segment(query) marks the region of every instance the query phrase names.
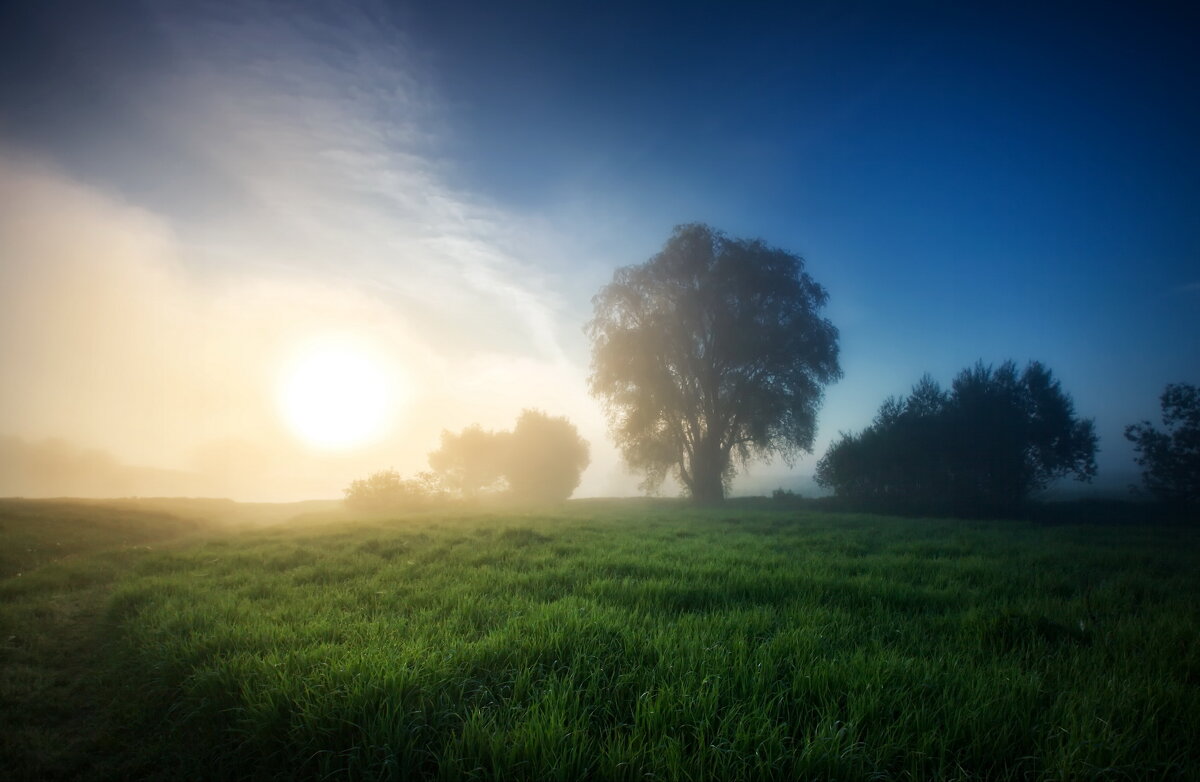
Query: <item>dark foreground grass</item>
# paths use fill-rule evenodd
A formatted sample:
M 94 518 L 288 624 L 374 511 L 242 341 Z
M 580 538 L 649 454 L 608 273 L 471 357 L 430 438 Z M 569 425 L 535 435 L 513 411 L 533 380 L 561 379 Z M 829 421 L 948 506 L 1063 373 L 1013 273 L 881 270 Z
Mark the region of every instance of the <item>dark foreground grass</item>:
M 87 688 L 62 691 L 64 713 L 81 697 L 94 723 L 50 764 L 36 752 L 10 747 L 18 774 L 177 779 L 931 779 L 1200 779 L 1200 579 L 1197 535 L 1180 528 L 1034 526 L 1027 523 L 930 521 L 813 513 L 727 510 L 701 513 L 674 506 L 581 504 L 553 514 L 447 514 L 226 534 L 187 547 L 129 554 L 119 578 L 81 589 L 104 607 L 88 634 Z M 0 582 L 6 613 L 53 601 L 53 586 L 40 591 L 10 579 Z M 16 688 L 12 656 L 5 658 L 3 687 Z M 54 738 L 54 715 L 42 715 L 39 736 Z
M 113 682 L 103 682 L 105 640 L 102 623 L 111 586 L 157 547 L 182 545 L 203 526 L 196 520 L 145 508 L 115 507 L 109 502 L 0 500 L 0 778 L 30 779 L 67 778 L 93 773 L 108 762 L 95 756 L 103 736 L 110 734 L 113 726 L 102 706 L 114 691 Z

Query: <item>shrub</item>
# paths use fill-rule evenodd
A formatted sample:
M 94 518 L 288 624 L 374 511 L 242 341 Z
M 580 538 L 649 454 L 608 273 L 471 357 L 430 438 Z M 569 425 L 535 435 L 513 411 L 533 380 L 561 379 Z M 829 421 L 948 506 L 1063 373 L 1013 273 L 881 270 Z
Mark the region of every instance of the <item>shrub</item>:
M 361 511 L 408 510 L 426 507 L 443 498 L 444 492 L 437 476 L 429 472 L 418 473 L 414 478 L 404 479 L 394 468 L 376 472 L 364 479 L 356 480 L 344 490 L 346 507 Z

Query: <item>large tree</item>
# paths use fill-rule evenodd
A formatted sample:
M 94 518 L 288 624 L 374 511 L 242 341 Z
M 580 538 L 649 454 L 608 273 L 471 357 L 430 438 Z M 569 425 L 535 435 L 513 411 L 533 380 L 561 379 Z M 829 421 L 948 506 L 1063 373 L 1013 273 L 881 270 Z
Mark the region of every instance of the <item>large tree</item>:
M 594 299 L 594 316 L 586 328 L 593 343 L 591 391 L 606 402 L 615 439 L 629 465 L 645 474 L 643 488 L 654 489 L 671 473 L 695 501 L 705 503 L 721 501 L 738 462 L 777 455 L 789 463 L 799 451 L 811 451 L 823 386 L 840 378 L 837 329 L 821 315 L 828 293 L 805 272 L 802 258 L 758 240 L 734 239 L 702 223 L 678 226 L 661 251 L 643 264 L 620 268 Z
M 1033 361 L 1022 371 L 1011 361 L 994 368 L 980 363 L 959 373 L 948 392 L 926 375 L 907 398 L 886 400 L 872 424 L 858 434 L 844 434 L 817 463 L 817 484 L 833 489 L 836 495 L 885 505 L 950 510 L 965 514 L 1010 510 L 1052 481 L 1069 475 L 1088 481 L 1095 473 L 1096 438 L 1093 421 L 1076 417 L 1072 400 L 1046 366 Z
M 1143 477 L 1144 486 L 1155 497 L 1166 502 L 1183 505 L 1200 505 L 1200 389 L 1192 384 L 1168 384 L 1160 397 L 1162 420 L 1165 430 L 1159 431 L 1148 420 L 1125 428 L 1125 437 L 1132 442 L 1137 453 L 1136 462 L 1144 468 Z

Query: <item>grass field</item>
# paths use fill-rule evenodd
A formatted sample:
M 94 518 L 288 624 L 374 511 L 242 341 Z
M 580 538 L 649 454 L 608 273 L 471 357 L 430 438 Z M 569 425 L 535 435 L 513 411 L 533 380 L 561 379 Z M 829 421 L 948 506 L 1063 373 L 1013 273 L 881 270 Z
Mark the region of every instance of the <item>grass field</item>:
M 552 513 L 455 512 L 357 521 L 318 516 L 250 529 L 182 519 L 168 508 L 0 502 L 0 741 L 5 769 L 17 778 L 298 779 L 876 779 L 1200 779 L 1200 534 L 1182 527 L 1100 526 L 906 519 L 732 506 L 703 512 L 670 503 L 578 502 Z

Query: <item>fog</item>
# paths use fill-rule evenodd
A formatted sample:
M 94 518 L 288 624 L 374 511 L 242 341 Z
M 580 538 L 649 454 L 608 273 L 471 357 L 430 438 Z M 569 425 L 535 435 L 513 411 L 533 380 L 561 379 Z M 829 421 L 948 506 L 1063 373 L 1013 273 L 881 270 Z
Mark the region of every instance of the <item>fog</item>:
M 0 494 L 36 496 L 108 496 L 174 494 L 277 500 L 338 496 L 351 479 L 387 466 L 405 472 L 427 469 L 426 453 L 436 447 L 442 428 L 506 425 L 526 406 L 569 416 L 593 443 L 596 466 L 585 478 L 581 493 L 619 493 L 626 478 L 604 440 L 603 418 L 585 391 L 585 369 L 560 358 L 464 349 L 448 350 L 435 322 L 423 322 L 361 287 L 312 275 L 236 270 L 198 273 L 188 267 L 187 249 L 166 219 L 76 182 L 48 166 L 6 154 L 0 163 L 0 366 L 4 367 L 0 422 L 3 436 Z M 288 357 L 310 340 L 332 336 L 358 341 L 382 359 L 404 384 L 386 426 L 358 448 L 324 449 L 304 443 L 286 424 L 279 409 L 278 386 Z M 519 324 L 497 321 L 495 327 L 519 330 Z

